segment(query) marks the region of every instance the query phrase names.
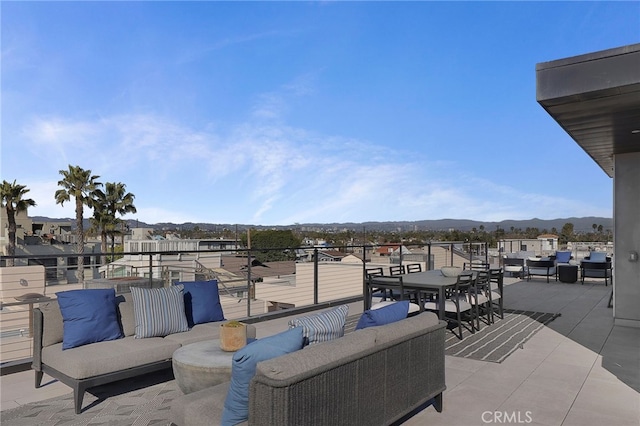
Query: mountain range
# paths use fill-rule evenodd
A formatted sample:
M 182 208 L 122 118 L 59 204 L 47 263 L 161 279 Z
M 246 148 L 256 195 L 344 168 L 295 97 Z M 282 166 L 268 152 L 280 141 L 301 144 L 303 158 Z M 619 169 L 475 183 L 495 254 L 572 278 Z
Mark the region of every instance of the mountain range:
M 602 217 L 569 217 L 571 218 L 543 219 L 534 218 L 525 220 L 505 220 L 497 222 L 489 222 L 464 219 L 447 219 L 408 221 L 400 221 L 328 223 L 310 223 L 274 226 L 260 225 L 236 224 L 194 223 L 189 222 L 180 224 L 168 223 L 149 224 L 135 219 L 124 219 L 130 228 L 152 228 L 156 230 L 191 229 L 197 226 L 200 230 L 219 230 L 226 229 L 243 231 L 248 228 L 257 229 L 274 229 L 331 230 L 335 231 L 346 230 L 361 231 L 363 227 L 367 230 L 394 232 L 421 230 L 441 231 L 454 229 L 461 231 L 469 231 L 483 227 L 485 231 L 494 231 L 499 228 L 505 230 L 535 228 L 541 231 L 546 230 L 550 232 L 554 228 L 559 232 L 565 224 L 569 223 L 573 224 L 575 233 L 593 232 L 593 225 L 600 226 L 605 230 L 613 230 L 613 219 Z M 60 219 L 35 216 L 32 220 L 47 222 L 71 222 L 73 228 L 75 225 L 75 218 L 66 218 Z M 89 220 L 85 218 L 85 230 L 89 227 Z

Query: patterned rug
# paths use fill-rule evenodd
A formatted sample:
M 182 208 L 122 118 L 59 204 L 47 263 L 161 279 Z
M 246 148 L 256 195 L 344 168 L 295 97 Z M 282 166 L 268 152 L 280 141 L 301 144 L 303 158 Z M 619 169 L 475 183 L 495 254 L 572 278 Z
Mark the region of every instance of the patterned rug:
M 481 330 L 473 334 L 463 326 L 463 340 L 458 339 L 456 328 L 456 335 L 448 331 L 445 342 L 445 354 L 447 355 L 491 362 L 500 363 L 516 350 L 522 347 L 537 332 L 561 314 L 557 314 L 504 309 L 504 319 L 494 316 L 495 322 L 489 326 L 481 323 Z
M 170 425 L 169 414 L 172 401 L 183 394 L 175 383 L 171 369 L 164 371 L 93 388 L 85 393 L 82 414 L 75 415 L 72 391 L 66 395 L 0 412 L 0 423 L 4 426 L 68 426 L 72 425 L 111 426 L 125 426 Z

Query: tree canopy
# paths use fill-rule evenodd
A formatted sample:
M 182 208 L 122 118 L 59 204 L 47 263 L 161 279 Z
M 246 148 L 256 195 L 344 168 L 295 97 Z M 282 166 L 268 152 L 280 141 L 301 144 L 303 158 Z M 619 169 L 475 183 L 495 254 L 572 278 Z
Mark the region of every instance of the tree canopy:
M 252 253 L 260 262 L 291 260 L 295 260 L 297 254 L 290 248 L 295 248 L 301 246 L 301 240 L 295 236 L 292 230 L 266 230 L 262 231 L 252 231 L 242 236 L 242 242 L 245 247 L 249 247 L 253 250 Z
M 85 170 L 78 166 L 69 165 L 67 170 L 60 170 L 59 172 L 64 178 L 57 182 L 62 189 L 56 191 L 55 196 L 56 203 L 62 205 L 73 198 L 75 199 L 76 226 L 77 244 L 76 244 L 78 256 L 78 279 L 80 283 L 84 282 L 84 233 L 83 218 L 84 206 L 92 207 L 95 192 L 102 184 L 96 180 L 100 177 L 91 174 L 91 170 Z
M 19 212 L 26 211 L 28 207 L 37 205 L 33 199 L 23 197 L 30 191 L 25 185 L 17 184 L 15 179 L 12 184 L 4 179 L 0 187 L 0 203 L 1 207 L 6 209 L 8 225 L 8 237 L 7 254 L 11 256 L 15 255 L 17 224 L 16 226 L 15 215 Z M 14 266 L 14 259 L 12 258 L 7 261 L 8 266 Z

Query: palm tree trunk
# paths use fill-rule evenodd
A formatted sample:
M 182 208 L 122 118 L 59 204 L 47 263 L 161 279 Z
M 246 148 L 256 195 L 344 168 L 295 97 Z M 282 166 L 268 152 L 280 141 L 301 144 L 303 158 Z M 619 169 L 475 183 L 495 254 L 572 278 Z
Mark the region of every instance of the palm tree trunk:
M 12 209 L 7 209 L 8 227 L 8 235 L 9 243 L 8 241 L 7 251 L 9 256 L 15 256 L 16 238 L 16 227 L 15 214 Z M 7 260 L 7 266 L 14 266 L 15 259 L 11 258 Z
M 81 197 L 76 196 L 76 214 L 77 248 L 78 257 L 77 262 L 77 277 L 79 283 L 84 284 L 84 240 L 83 217 L 83 205 Z
M 101 257 L 101 263 L 103 266 L 106 265 L 106 261 L 107 245 L 107 234 L 103 229 L 101 232 L 101 251 L 103 255 Z

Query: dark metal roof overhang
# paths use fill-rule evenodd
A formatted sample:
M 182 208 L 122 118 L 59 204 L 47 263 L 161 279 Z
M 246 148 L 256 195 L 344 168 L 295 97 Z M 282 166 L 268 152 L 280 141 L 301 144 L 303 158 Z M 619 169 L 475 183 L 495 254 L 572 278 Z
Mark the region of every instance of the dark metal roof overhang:
M 548 62 L 536 64 L 537 101 L 609 176 L 613 178 L 614 154 L 640 152 L 640 43 Z

